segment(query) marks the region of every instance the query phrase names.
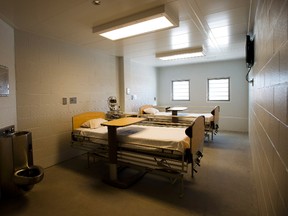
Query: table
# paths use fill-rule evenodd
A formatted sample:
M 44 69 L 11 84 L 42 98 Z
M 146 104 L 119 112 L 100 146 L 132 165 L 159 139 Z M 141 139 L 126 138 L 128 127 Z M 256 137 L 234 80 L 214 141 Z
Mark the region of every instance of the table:
M 138 113 L 136 112 L 125 112 L 124 115 L 124 117 L 137 117 L 138 115 Z
M 129 181 L 126 180 L 122 181 L 118 179 L 117 160 L 117 150 L 118 146 L 117 141 L 118 143 L 117 136 L 117 128 L 119 127 L 123 127 L 137 123 L 142 121 L 146 119 L 144 118 L 130 117 L 124 117 L 126 118 L 122 118 L 105 122 L 100 125 L 109 127 L 108 128 L 108 135 L 109 155 L 109 175 L 108 179 L 105 179 L 105 182 L 118 187 L 125 188 L 132 184 L 133 183 L 139 178 L 143 176 L 143 172 L 133 178 L 129 178 Z
M 177 123 L 178 121 L 178 116 L 177 118 L 178 112 L 179 111 L 183 111 L 187 109 L 187 107 L 171 107 L 167 110 L 170 111 L 172 111 L 172 121 L 173 123 Z

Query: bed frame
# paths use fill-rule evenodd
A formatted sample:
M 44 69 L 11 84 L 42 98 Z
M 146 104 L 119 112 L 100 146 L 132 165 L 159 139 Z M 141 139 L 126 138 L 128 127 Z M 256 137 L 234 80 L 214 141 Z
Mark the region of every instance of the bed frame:
M 218 133 L 219 123 L 220 106 L 215 106 L 211 112 L 211 113 L 213 116 L 213 122 L 212 120 L 209 124 L 205 123 L 205 130 L 208 135 L 209 131 L 211 134 L 211 138 L 213 141 L 213 135 L 216 135 Z
M 208 140 L 210 140 L 210 134 L 211 136 L 211 140 L 213 140 L 215 134 L 216 135 L 218 132 L 219 126 L 219 122 L 220 106 L 214 106 L 210 113 L 213 115 L 213 120 L 208 122 L 205 121 L 205 134 L 207 138 L 208 136 Z M 167 122 L 167 116 L 162 116 L 153 117 L 153 114 L 145 114 L 145 112 L 144 110 L 148 108 L 156 108 L 157 110 L 157 106 L 149 105 L 144 105 L 140 107 L 138 111 L 138 116 L 143 117 L 147 117 L 151 121 L 155 121 L 155 123 L 159 123 L 161 122 L 167 124 L 169 124 L 169 122 Z M 187 120 L 181 120 L 184 119 L 188 117 L 179 116 L 179 125 L 187 126 Z M 177 116 L 174 116 L 174 118 L 176 117 L 177 119 Z
M 135 145 L 135 143 L 125 143 L 125 146 L 118 142 L 117 157 L 117 162 L 118 166 L 122 166 L 134 168 L 147 172 L 157 174 L 168 177 L 172 183 L 176 182 L 177 180 L 181 180 L 180 189 L 180 196 L 183 197 L 183 182 L 184 174 L 190 173 L 193 178 L 196 171 L 197 173 L 196 166 L 200 166 L 200 161 L 202 157 L 205 129 L 205 121 L 204 116 L 200 116 L 193 121 L 190 126 L 186 128 L 185 132 L 188 137 L 190 137 L 190 149 L 186 149 L 184 153 L 178 152 L 174 150 L 161 149 L 160 147 L 153 151 L 141 149 L 129 148 L 129 145 Z M 107 145 L 107 141 L 79 135 L 72 132 L 72 147 L 87 151 L 88 161 L 91 155 L 102 160 L 109 162 L 109 146 Z M 89 112 L 77 115 L 72 118 L 72 129 L 74 130 L 80 127 L 87 120 L 95 118 L 104 118 L 106 113 L 100 112 Z

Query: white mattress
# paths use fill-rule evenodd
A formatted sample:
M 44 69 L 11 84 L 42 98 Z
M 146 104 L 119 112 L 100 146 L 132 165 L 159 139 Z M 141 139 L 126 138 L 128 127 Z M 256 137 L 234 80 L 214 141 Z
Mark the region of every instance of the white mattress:
M 135 144 L 133 145 L 148 148 L 155 148 L 155 147 L 163 149 L 179 151 L 183 153 L 186 148 L 189 148 L 190 144 L 190 140 L 188 136 L 186 136 L 185 132 L 185 128 L 175 128 L 148 126 L 134 125 L 118 128 L 117 131 L 118 140 L 124 147 L 124 143 Z M 78 128 L 73 132 L 87 137 L 96 138 L 107 140 L 108 135 L 107 131 L 108 131 L 106 126 L 102 126 L 96 129 L 84 128 Z
M 210 113 L 184 113 L 178 112 L 177 116 L 179 120 L 191 120 L 195 119 L 200 116 L 204 116 L 205 118 L 205 122 L 207 123 L 211 123 L 209 122 L 213 121 L 213 115 Z M 153 117 L 154 116 L 161 118 L 166 118 L 168 116 L 172 116 L 172 113 L 170 112 L 159 112 L 155 114 L 144 114 L 143 116 Z
M 210 113 L 178 113 L 178 116 L 183 117 L 185 117 L 196 118 L 200 116 L 204 116 L 205 118 L 205 122 L 207 123 L 213 121 L 213 115 Z

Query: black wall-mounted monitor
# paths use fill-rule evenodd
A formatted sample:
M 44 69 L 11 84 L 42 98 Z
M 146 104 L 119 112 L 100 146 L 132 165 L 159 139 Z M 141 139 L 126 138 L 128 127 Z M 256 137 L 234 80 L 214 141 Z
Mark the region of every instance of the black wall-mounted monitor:
M 247 35 L 246 38 L 246 64 L 248 68 L 251 68 L 254 64 L 254 38 L 253 38 L 249 35 Z

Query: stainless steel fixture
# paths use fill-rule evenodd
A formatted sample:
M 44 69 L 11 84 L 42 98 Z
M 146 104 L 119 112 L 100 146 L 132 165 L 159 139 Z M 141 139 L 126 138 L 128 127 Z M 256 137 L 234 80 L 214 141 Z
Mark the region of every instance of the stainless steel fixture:
M 32 133 L 28 131 L 23 131 L 15 132 L 14 125 L 0 129 L 0 197 L 13 196 L 22 194 L 32 189 L 34 185 L 42 180 L 44 176 L 44 171 L 42 167 L 33 165 L 33 161 L 32 140 Z

